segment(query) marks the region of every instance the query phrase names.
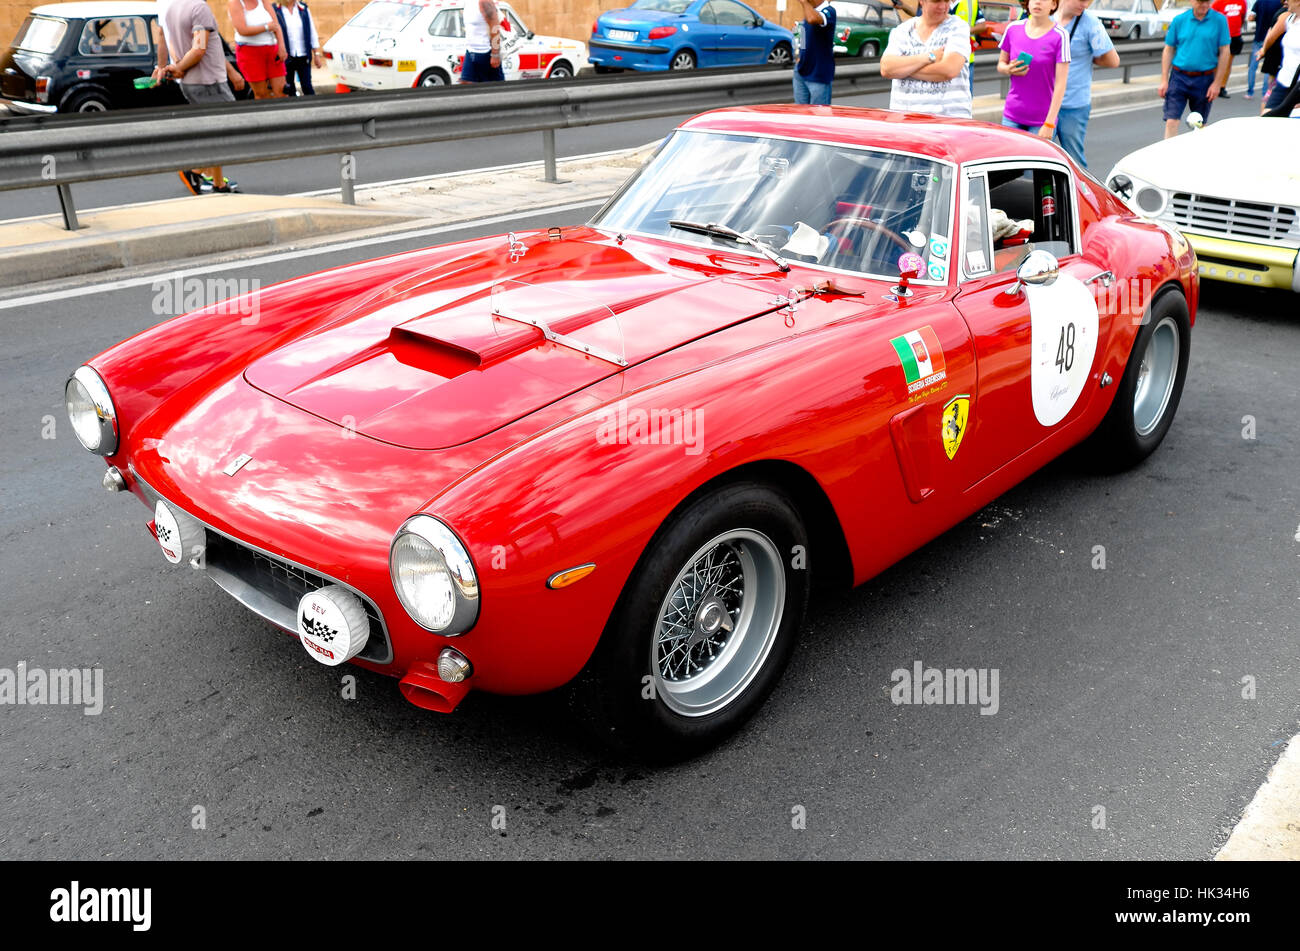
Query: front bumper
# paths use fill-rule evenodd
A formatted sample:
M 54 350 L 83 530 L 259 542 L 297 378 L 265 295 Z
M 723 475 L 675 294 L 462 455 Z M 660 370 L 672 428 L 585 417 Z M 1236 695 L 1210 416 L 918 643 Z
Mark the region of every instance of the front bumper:
M 1296 248 L 1256 243 L 1206 235 L 1183 229 L 1182 232 L 1196 251 L 1200 276 L 1205 279 L 1300 292 L 1300 256 Z

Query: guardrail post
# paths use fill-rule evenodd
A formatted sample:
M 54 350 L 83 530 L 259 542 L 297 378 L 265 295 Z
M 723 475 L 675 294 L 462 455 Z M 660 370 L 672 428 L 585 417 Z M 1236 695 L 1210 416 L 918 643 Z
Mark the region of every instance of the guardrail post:
M 77 218 L 75 206 L 70 186 L 66 184 L 57 184 L 56 188 L 59 198 L 65 229 L 71 231 L 78 230 L 80 226 Z
M 544 155 L 544 181 L 548 183 L 560 183 L 557 174 L 557 164 L 555 134 L 553 129 L 542 130 Z
M 1000 97 L 1004 100 L 1006 99 L 1009 93 L 1009 77 L 1005 76 L 1001 76 L 1000 81 Z
M 340 163 L 341 185 L 341 202 L 351 205 L 355 205 L 354 183 L 355 177 L 355 157 L 351 152 L 342 154 Z
M 1125 64 L 1123 67 L 1123 75 L 1122 82 L 1125 84 L 1129 84 L 1131 79 L 1131 72 L 1132 68 L 1131 64 Z

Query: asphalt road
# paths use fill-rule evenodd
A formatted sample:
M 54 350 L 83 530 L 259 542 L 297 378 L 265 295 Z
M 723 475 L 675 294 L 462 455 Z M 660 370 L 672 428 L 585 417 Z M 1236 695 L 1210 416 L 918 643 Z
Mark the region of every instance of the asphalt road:
M 0 706 L 0 858 L 534 857 L 1209 858 L 1296 729 L 1300 695 L 1300 626 L 1298 622 L 1300 329 L 1294 296 L 1207 285 L 1181 408 L 1166 443 L 1138 470 L 1102 479 L 1061 460 L 869 584 L 813 606 L 802 645 L 775 694 L 744 733 L 702 760 L 659 771 L 623 764 L 592 747 L 553 697 L 511 699 L 472 694 L 451 717 L 421 712 L 401 698 L 392 680 L 356 669 L 357 699 L 342 698 L 341 674 L 313 663 L 295 641 L 257 620 L 196 572 L 167 567 L 145 527 L 149 514 L 134 498 L 101 491 L 102 464 L 79 447 L 62 413 L 62 381 L 80 361 L 155 321 L 152 287 L 141 285 L 0 310 L 0 446 L 1 667 L 103 667 L 106 703 L 98 717 L 70 707 Z M 984 717 L 975 706 L 893 706 L 889 697 L 892 670 L 924 666 L 999 669 L 1000 710 Z M 266 283 L 419 242 L 404 238 L 389 245 L 246 263 L 232 274 Z M 519 220 L 520 228 L 559 223 L 553 214 Z M 1257 697 L 1243 700 L 1241 678 L 1255 678 Z M 1106 569 L 1093 569 L 1096 545 L 1106 546 Z M 807 828 L 791 828 L 801 806 Z
M 362 185 L 482 167 L 538 161 L 543 157 L 540 133 L 522 134 L 371 151 L 357 155 L 357 185 Z M 339 188 L 338 156 L 323 156 L 225 167 L 224 173 L 248 193 L 283 194 Z M 660 119 L 607 124 L 560 131 L 556 134 L 557 153 L 561 158 L 643 145 L 661 138 L 690 113 Z M 188 193 L 175 173 L 97 182 L 71 186 L 78 210 L 184 196 Z M 56 192 L 52 188 L 0 193 L 0 220 L 61 213 Z M 1120 138 L 1107 137 L 1107 149 L 1113 145 L 1115 159 L 1160 134 L 1158 123 L 1135 129 L 1118 122 L 1114 127 Z M 887 107 L 888 95 L 836 97 L 835 104 Z M 976 94 L 991 94 L 998 88 L 995 80 L 977 82 Z M 1092 147 L 1100 147 L 1102 136 L 1095 136 Z M 1136 76 L 1151 72 L 1150 68 L 1135 71 Z

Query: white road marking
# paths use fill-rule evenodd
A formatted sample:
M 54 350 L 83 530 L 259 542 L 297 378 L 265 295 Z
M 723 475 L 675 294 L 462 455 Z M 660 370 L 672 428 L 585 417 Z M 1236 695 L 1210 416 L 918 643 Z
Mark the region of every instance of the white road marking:
M 603 205 L 604 199 L 593 201 L 585 201 L 539 209 L 536 213 L 510 213 L 470 221 L 387 234 L 359 240 L 346 241 L 315 247 L 297 249 L 214 264 L 157 270 L 147 275 L 29 295 L 0 301 L 0 310 L 14 308 L 151 284 L 161 276 L 172 279 L 273 263 L 430 236 L 492 224 L 516 222 L 522 217 L 531 217 L 535 214 L 558 213 Z
M 1221 861 L 1246 860 L 1300 860 L 1300 735 L 1293 738 L 1246 809 L 1230 837 L 1215 858 Z

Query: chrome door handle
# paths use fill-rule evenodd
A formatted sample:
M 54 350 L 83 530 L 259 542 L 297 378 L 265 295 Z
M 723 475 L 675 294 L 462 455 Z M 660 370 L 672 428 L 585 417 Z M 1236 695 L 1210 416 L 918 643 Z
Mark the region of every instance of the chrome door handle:
M 1109 288 L 1113 282 L 1114 278 L 1112 271 L 1108 270 L 1103 270 L 1082 282 L 1085 284 L 1091 284 L 1100 281 L 1104 287 Z

